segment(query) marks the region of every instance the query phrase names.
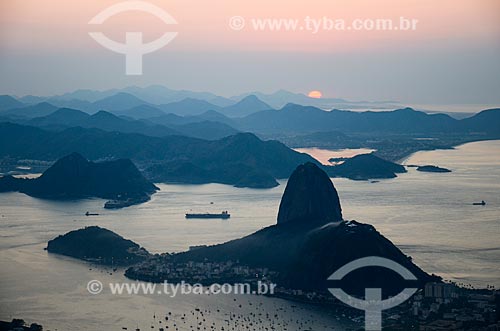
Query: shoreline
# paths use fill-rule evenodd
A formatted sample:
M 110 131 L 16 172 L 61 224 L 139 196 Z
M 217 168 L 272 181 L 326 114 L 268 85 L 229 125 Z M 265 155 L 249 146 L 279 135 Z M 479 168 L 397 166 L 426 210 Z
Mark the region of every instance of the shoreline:
M 458 148 L 456 147 L 460 147 L 465 145 L 479 142 L 494 141 L 500 141 L 500 138 L 496 138 L 492 139 L 476 140 L 463 142 L 453 145 L 448 148 L 443 148 L 425 149 L 419 150 L 412 152 L 400 159 L 394 162 L 398 163 L 402 165 L 406 165 L 404 163 L 410 158 L 417 153 L 422 152 L 429 152 L 439 150 L 454 150 Z

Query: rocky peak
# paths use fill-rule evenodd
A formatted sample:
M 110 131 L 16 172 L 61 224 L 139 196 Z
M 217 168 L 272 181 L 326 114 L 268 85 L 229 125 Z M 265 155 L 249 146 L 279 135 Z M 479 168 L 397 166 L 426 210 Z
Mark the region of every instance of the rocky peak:
M 342 217 L 341 206 L 337 192 L 332 182 L 327 174 L 315 164 L 309 162 L 302 165 L 298 166 L 289 179 L 280 204 L 277 223 L 281 224 L 293 222 L 303 222 L 308 224 L 321 225 L 331 222 L 341 221 Z

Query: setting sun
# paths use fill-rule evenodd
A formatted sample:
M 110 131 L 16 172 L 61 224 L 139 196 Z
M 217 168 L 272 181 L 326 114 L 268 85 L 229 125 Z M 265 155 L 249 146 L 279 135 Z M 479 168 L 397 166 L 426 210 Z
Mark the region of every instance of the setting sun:
M 313 98 L 320 98 L 322 97 L 322 93 L 321 92 L 317 90 L 313 90 L 308 93 L 308 97 Z

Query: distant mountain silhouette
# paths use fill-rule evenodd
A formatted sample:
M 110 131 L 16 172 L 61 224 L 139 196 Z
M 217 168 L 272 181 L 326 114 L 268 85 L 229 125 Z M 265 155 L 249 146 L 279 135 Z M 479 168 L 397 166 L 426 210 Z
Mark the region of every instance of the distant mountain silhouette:
M 235 126 L 235 122 L 221 113 L 213 110 L 210 110 L 198 115 L 186 118 L 187 120 L 194 121 L 204 120 L 220 122 L 231 126 Z
M 187 116 L 196 115 L 203 113 L 210 110 L 217 110 L 221 108 L 206 101 L 191 98 L 187 98 L 180 101 L 170 103 L 158 106 L 164 113 L 171 113 L 183 116 Z
M 176 125 L 180 125 L 192 123 L 197 123 L 207 121 L 214 122 L 218 122 L 230 126 L 234 128 L 236 124 L 233 120 L 214 110 L 209 110 L 198 115 L 182 116 L 170 113 L 147 119 L 151 122 L 168 126 Z
M 0 111 L 0 116 L 4 116 L 13 119 L 29 119 L 39 117 L 48 116 L 59 108 L 47 102 L 43 102 L 38 104 L 2 111 Z
M 500 133 L 500 108 L 484 110 L 473 116 L 460 121 L 463 128 L 469 131 L 476 132 L 483 132 L 488 134 L 497 135 Z
M 120 89 L 112 89 L 101 91 L 86 89 L 81 89 L 60 95 L 46 97 L 28 96 L 21 98 L 21 102 L 34 103 L 50 100 L 56 103 L 61 102 L 65 102 L 77 100 L 91 104 L 99 100 L 121 93 L 125 93 L 130 94 L 148 103 L 157 105 L 180 101 L 187 98 L 191 98 L 208 101 L 220 106 L 227 106 L 234 103 L 232 100 L 224 98 L 208 92 L 197 92 L 185 90 L 175 90 L 159 85 L 154 85 L 145 87 L 132 86 Z M 67 107 L 69 105 L 63 105 Z
M 273 108 L 259 99 L 254 95 L 249 95 L 241 100 L 235 104 L 224 108 L 220 110 L 221 113 L 229 117 L 242 117 L 264 110 L 268 110 Z
M 71 231 L 67 233 L 49 241 L 46 248 L 48 252 L 55 253 L 102 264 L 117 266 L 121 265 L 125 266 L 137 263 L 147 258 L 149 254 L 146 250 L 130 240 L 125 239 L 117 234 L 107 229 L 96 226 L 90 226 L 82 229 Z
M 391 111 L 377 112 L 359 112 L 335 110 L 327 111 L 318 108 L 293 104 L 289 104 L 279 110 L 268 110 L 252 114 L 238 121 L 239 129 L 265 133 L 281 133 L 285 132 L 302 133 L 309 133 L 321 131 L 334 131 L 356 133 L 424 133 L 440 133 L 461 132 L 459 121 L 443 114 L 435 114 L 431 115 L 408 108 Z
M 96 163 L 88 161 L 78 153 L 73 153 L 60 159 L 39 177 L 35 179 L 23 179 L 7 176 L 0 179 L 0 192 L 11 191 L 18 191 L 36 197 L 51 199 L 72 199 L 92 197 L 98 197 L 106 199 L 119 199 L 144 197 L 154 193 L 157 189 L 151 182 L 147 181 L 130 160 L 126 159 Z
M 156 108 L 161 111 L 170 112 L 184 116 L 198 116 L 212 109 L 234 119 L 223 119 L 204 118 L 204 120 L 217 121 L 228 125 L 240 131 L 248 131 L 260 134 L 271 135 L 309 134 L 316 132 L 339 131 L 345 133 L 374 134 L 484 134 L 490 138 L 500 136 L 499 121 L 495 114 L 499 109 L 494 109 L 481 115 L 477 114 L 469 118 L 458 120 L 445 114 L 429 114 L 408 108 L 404 108 L 393 111 L 366 111 L 362 112 L 344 111 L 337 109 L 377 108 L 393 101 L 375 102 L 353 102 L 342 99 L 314 99 L 302 94 L 281 90 L 272 94 L 265 94 L 257 92 L 247 93 L 228 99 L 211 93 L 169 89 L 156 85 L 147 87 L 131 87 L 103 91 L 79 90 L 58 96 L 46 97 L 27 96 L 20 99 L 24 102 L 34 102 L 46 101 L 59 108 L 70 108 L 92 113 L 102 110 L 137 119 L 163 116 Z M 1 96 L 0 101 L 0 118 L 13 118 L 14 114 L 3 111 L 1 99 L 11 104 L 21 102 L 9 96 Z M 51 114 L 19 112 L 17 119 L 40 117 Z M 336 107 L 330 111 L 323 111 L 332 107 Z M 280 110 L 267 110 L 272 107 Z
M 13 109 L 15 108 L 19 108 L 24 106 L 24 104 L 11 96 L 7 95 L 0 95 L 0 111 Z
M 43 127 L 47 127 L 62 126 L 62 128 L 77 127 L 90 128 L 94 128 L 112 132 L 134 133 L 138 133 L 150 136 L 155 136 L 159 137 L 171 135 L 182 134 L 176 130 L 165 126 L 129 119 L 121 118 L 109 112 L 104 111 L 100 111 L 92 115 L 86 113 L 78 110 L 62 108 L 47 116 L 33 119 L 25 124 Z
M 186 116 L 186 117 L 171 113 L 163 113 L 162 115 L 153 117 L 146 119 L 149 122 L 158 124 L 170 127 L 173 126 L 177 125 L 181 125 L 194 122 L 199 122 L 199 120 L 190 120 L 190 118 L 195 116 Z
M 160 137 L 165 136 L 179 134 L 177 131 L 160 125 L 154 125 L 138 121 L 133 121 L 120 118 L 108 112 L 100 111 L 90 117 L 80 126 L 90 128 L 96 128 L 108 131 L 112 131 L 128 133 L 138 133 L 150 136 L 156 136 Z
M 213 121 L 203 121 L 201 122 L 196 122 L 178 125 L 173 128 L 181 134 L 192 137 L 209 140 L 216 140 L 233 135 L 238 133 L 239 131 L 225 124 Z
M 272 108 L 281 108 L 287 104 L 292 103 L 304 105 L 319 106 L 323 104 L 336 103 L 348 103 L 348 101 L 341 99 L 317 99 L 311 98 L 304 94 L 300 93 L 294 93 L 289 91 L 283 90 L 279 90 L 271 94 L 266 94 L 259 92 L 252 92 L 232 97 L 233 100 L 240 100 L 249 95 L 254 95 L 264 102 L 272 106 Z
M 126 110 L 135 107 L 145 105 L 148 103 L 133 95 L 128 93 L 121 92 L 116 94 L 97 101 L 93 103 L 95 110 L 118 111 Z
M 178 90 L 170 89 L 166 87 L 158 85 L 153 85 L 146 87 L 128 87 L 119 91 L 129 93 L 149 103 L 159 105 L 180 101 L 187 98 L 203 100 L 220 107 L 224 107 L 234 103 L 232 100 L 219 96 L 209 92 L 200 92 L 185 90 Z
M 301 93 L 295 93 L 283 90 L 270 94 L 255 92 L 246 93 L 228 98 L 222 97 L 209 92 L 200 92 L 185 90 L 176 90 L 158 85 L 154 85 L 146 87 L 131 86 L 119 89 L 112 89 L 101 91 L 82 89 L 60 95 L 44 97 L 32 96 L 19 97 L 19 101 L 30 104 L 46 101 L 50 102 L 59 107 L 75 108 L 86 111 L 91 110 L 95 111 L 100 109 L 81 108 L 77 106 L 77 102 L 82 106 L 86 107 L 97 101 L 114 95 L 118 93 L 127 93 L 133 95 L 149 104 L 160 105 L 179 101 L 188 98 L 203 100 L 220 107 L 227 107 L 237 102 L 250 95 L 254 95 L 264 102 L 268 104 L 273 108 L 280 108 L 290 102 L 298 104 L 309 105 L 324 108 L 330 108 L 335 107 L 343 109 L 352 109 L 357 108 L 364 109 L 374 107 L 396 108 L 398 103 L 395 101 L 377 101 L 373 102 L 365 101 L 350 101 L 338 98 L 327 98 L 315 99 Z
M 112 113 L 118 116 L 124 116 L 129 117 L 133 119 L 144 119 L 156 117 L 166 115 L 163 111 L 154 106 L 148 105 L 139 105 L 128 109 L 117 111 L 112 111 Z
M 58 130 L 73 127 L 95 128 L 111 132 L 138 133 L 150 136 L 159 137 L 171 135 L 182 135 L 210 140 L 217 140 L 238 133 L 238 131 L 226 124 L 213 121 L 208 121 L 198 117 L 186 118 L 171 114 L 163 114 L 162 116 L 145 120 L 135 120 L 129 117 L 119 117 L 109 112 L 101 111 L 91 115 L 81 111 L 67 108 L 61 108 L 47 116 L 34 118 L 27 121 L 15 121 L 21 124 L 26 124 L 51 129 Z M 141 109 L 149 106 L 139 106 L 137 111 L 141 111 Z
M 116 94 L 120 92 L 126 92 L 116 89 L 111 89 L 103 91 L 100 91 L 88 89 L 79 89 L 74 91 L 62 94 L 62 95 L 51 96 L 50 98 L 54 100 L 78 100 L 85 101 L 91 103 L 95 102 L 102 99 L 109 97 Z
M 28 124 L 38 126 L 56 126 L 58 125 L 66 127 L 67 126 L 76 126 L 81 124 L 89 119 L 90 115 L 84 112 L 78 110 L 66 108 L 61 108 L 48 115 L 43 117 L 38 117 L 33 119 L 28 122 Z
M 26 96 L 19 97 L 18 100 L 23 103 L 27 105 L 33 105 L 44 102 L 46 101 L 48 97 L 44 97 L 31 95 L 24 95 Z
M 278 272 L 278 284 L 286 287 L 327 292 L 327 278 L 335 271 L 347 263 L 363 257 L 377 256 L 389 259 L 404 266 L 418 278 L 418 286 L 423 286 L 426 282 L 439 279 L 429 275 L 416 266 L 408 257 L 370 225 L 351 221 L 342 221 L 341 208 L 338 195 L 327 175 L 316 165 L 309 163 L 298 167 L 290 177 L 281 202 L 277 224 L 263 229 L 245 237 L 220 244 L 176 254 L 168 258 L 173 262 L 201 261 L 218 262 L 237 261 L 241 265 L 266 268 Z M 365 288 L 375 287 L 384 289 L 384 296 L 398 294 L 405 286 L 398 275 L 389 270 L 381 268 L 366 268 L 355 272 L 344 280 L 342 288 L 356 294 L 364 294 Z M 143 274 L 141 265 L 127 270 L 126 275 L 131 278 L 158 281 L 169 280 L 169 273 L 160 274 L 152 280 L 149 272 L 151 265 L 147 263 Z M 300 205 L 306 209 L 301 210 Z
M 99 92 L 88 90 L 80 90 L 61 96 L 50 97 L 43 100 L 60 108 L 68 108 L 80 110 L 89 113 L 94 113 L 101 110 L 110 111 L 125 111 L 125 110 L 143 105 L 151 105 L 147 102 L 140 99 L 133 95 L 128 93 L 111 90 L 109 92 Z

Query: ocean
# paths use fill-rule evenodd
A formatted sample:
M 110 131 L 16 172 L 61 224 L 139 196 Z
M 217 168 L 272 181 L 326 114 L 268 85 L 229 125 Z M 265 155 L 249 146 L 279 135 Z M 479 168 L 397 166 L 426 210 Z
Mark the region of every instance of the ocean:
M 273 298 L 253 296 L 230 296 L 184 295 L 173 298 L 153 295 L 118 296 L 105 293 L 90 295 L 86 289 L 87 282 L 96 279 L 104 283 L 127 281 L 121 269 L 116 271 L 43 251 L 48 240 L 72 230 L 91 225 L 102 226 L 138 243 L 153 253 L 186 251 L 189 246 L 220 243 L 243 236 L 275 223 L 280 199 L 287 181 L 280 181 L 280 186 L 264 190 L 240 188 L 217 184 L 197 185 L 158 185 L 161 189 L 148 203 L 119 210 L 105 210 L 101 199 L 57 202 L 37 199 L 18 193 L 0 193 L 0 319 L 22 318 L 30 322 L 37 322 L 52 330 L 113 330 L 158 327 L 160 318 L 171 312 L 171 319 L 177 319 L 178 330 L 188 330 L 198 322 L 195 308 L 205 311 L 206 325 L 224 325 L 230 314 L 236 312 L 243 322 L 258 318 L 265 312 L 278 315 L 269 322 L 262 318 L 262 326 L 286 326 L 290 330 L 304 329 L 308 326 L 315 330 L 345 329 L 350 323 L 346 316 L 334 316 L 315 307 Z M 341 200 L 344 218 L 372 224 L 423 269 L 449 280 L 478 287 L 493 285 L 500 287 L 500 148 L 500 141 L 486 141 L 466 144 L 450 150 L 418 152 L 407 159 L 404 164 L 431 164 L 451 169 L 452 173 L 423 173 L 411 168 L 397 178 L 377 181 L 353 181 L 345 179 L 333 179 Z M 185 220 L 185 212 L 219 212 L 227 209 L 232 215 L 230 220 Z M 339 158 L 339 152 L 320 150 L 322 160 L 330 153 Z M 473 201 L 487 201 L 486 206 L 472 206 Z M 101 215 L 88 217 L 84 215 L 87 210 Z M 189 316 L 180 321 L 184 312 Z

